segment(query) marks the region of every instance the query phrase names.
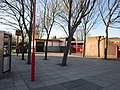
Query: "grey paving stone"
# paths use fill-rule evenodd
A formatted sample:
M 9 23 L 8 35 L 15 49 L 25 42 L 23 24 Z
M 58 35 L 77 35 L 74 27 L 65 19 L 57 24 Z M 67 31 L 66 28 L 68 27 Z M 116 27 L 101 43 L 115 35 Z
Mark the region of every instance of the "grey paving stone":
M 120 83 L 117 83 L 115 84 L 105 88 L 99 90 L 105 90 L 103 89 L 110 90 L 120 90 Z
M 100 86 L 92 83 L 88 83 L 90 84 L 84 84 L 86 85 L 79 86 L 75 88 L 69 89 L 72 90 L 98 90 L 104 88 Z
M 82 79 L 92 82 L 100 81 L 99 80 L 95 78 L 90 76 L 91 77 L 86 77 Z
M 47 87 L 42 87 L 38 88 L 30 89 L 31 90 L 51 90 Z
M 14 81 L 15 86 L 19 85 L 23 85 L 27 84 L 23 81 L 25 80 L 18 80 Z
M 77 84 L 71 81 L 69 82 L 61 83 L 61 85 L 67 89 L 73 88 L 79 86 Z
M 6 81 L 3 80 L 1 81 L 0 82 L 0 89 L 9 88 L 14 87 L 13 81 L 9 80 L 4 80 Z
M 10 87 L 12 88 L 8 88 L 0 89 L 1 90 L 17 90 L 16 87 Z
M 16 86 L 17 90 L 29 90 L 29 88 L 25 85 L 20 85 Z
M 106 88 L 102 88 L 104 89 L 98 89 L 101 90 L 110 90 Z
M 65 82 L 70 81 L 69 79 L 65 78 L 59 78 L 54 80 L 56 80 L 56 82 L 61 83 Z
M 49 81 L 44 81 L 43 84 L 47 85 L 45 86 L 54 85 L 58 83 L 56 80 L 47 80 Z
M 28 82 L 27 85 L 30 89 L 36 88 L 43 87 L 46 85 L 41 82 L 33 81 L 35 82 Z
M 79 86 L 80 86 L 91 83 L 92 82 L 87 81 L 83 79 L 79 79 L 72 81 L 77 84 Z
M 103 87 L 107 87 L 112 85 L 116 83 L 117 82 L 110 82 L 98 81 L 94 81 L 94 83 Z
M 14 80 L 12 81 L 21 80 L 23 79 L 23 78 L 19 76 L 20 77 L 15 77 L 11 78 Z
M 62 78 L 63 76 L 56 74 L 57 75 L 52 75 L 51 78 L 54 79 L 58 78 Z
M 57 85 L 48 86 L 49 90 L 68 90 L 66 88 L 59 84 Z

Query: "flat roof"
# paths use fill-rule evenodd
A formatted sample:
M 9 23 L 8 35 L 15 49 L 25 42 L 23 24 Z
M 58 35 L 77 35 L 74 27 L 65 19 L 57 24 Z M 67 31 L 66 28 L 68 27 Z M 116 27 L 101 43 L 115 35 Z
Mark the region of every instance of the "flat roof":
M 57 39 L 50 39 L 47 41 L 52 41 L 61 42 L 61 40 Z M 46 41 L 46 39 L 35 39 L 37 42 L 37 40 L 40 41 Z

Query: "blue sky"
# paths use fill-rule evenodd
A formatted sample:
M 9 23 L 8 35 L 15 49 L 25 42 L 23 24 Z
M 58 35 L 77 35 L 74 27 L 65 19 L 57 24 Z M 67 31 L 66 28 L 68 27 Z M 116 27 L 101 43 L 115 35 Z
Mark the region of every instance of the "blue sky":
M 100 24 L 102 25 L 98 24 L 100 25 L 98 26 L 94 29 L 93 29 L 89 32 L 90 36 L 105 36 L 105 29 L 104 25 Z M 62 37 L 66 37 L 66 35 L 62 29 L 63 28 L 53 28 L 51 32 L 51 33 L 50 37 L 55 36 L 57 36 L 57 38 Z M 113 29 L 109 28 L 109 37 L 120 37 L 120 30 L 112 28 Z M 45 38 L 46 38 L 46 36 L 42 37 Z
M 103 29 L 105 29 L 104 25 L 100 24 L 98 25 L 100 26 L 96 25 L 98 26 L 94 29 L 90 31 L 90 36 L 101 36 L 99 35 L 104 36 L 105 36 L 105 30 Z M 66 37 L 66 35 L 63 30 L 62 28 L 54 27 L 51 32 L 51 33 L 50 37 L 55 36 L 57 36 L 57 38 L 64 37 Z M 109 37 L 120 37 L 120 30 L 112 28 L 113 29 L 109 28 Z M 8 27 L 0 24 L 0 30 L 2 30 L 10 32 L 14 34 L 16 32 L 14 30 L 10 29 L 8 29 Z M 42 37 L 45 38 L 46 38 L 46 36 Z
M 98 26 L 94 29 L 90 31 L 90 35 L 92 36 L 96 36 L 100 35 L 105 36 L 105 26 L 101 24 L 98 24 L 100 25 L 96 25 Z M 109 27 L 108 33 L 109 37 L 120 37 L 120 30 L 119 29 L 111 28 Z

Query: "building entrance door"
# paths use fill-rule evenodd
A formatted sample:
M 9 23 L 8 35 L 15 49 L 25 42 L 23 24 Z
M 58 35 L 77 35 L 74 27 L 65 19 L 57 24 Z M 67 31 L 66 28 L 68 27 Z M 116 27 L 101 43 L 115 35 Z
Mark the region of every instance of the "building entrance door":
M 43 52 L 44 50 L 44 42 L 36 42 L 36 52 Z

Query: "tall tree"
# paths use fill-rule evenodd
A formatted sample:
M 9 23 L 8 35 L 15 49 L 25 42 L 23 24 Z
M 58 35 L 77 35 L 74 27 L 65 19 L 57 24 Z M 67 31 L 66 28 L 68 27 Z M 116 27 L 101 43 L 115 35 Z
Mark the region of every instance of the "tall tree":
M 31 64 L 31 48 L 32 34 L 32 28 L 33 14 L 33 7 L 34 3 L 33 0 L 20 0 L 22 8 L 22 14 L 21 14 L 23 22 L 24 27 L 28 35 L 29 40 L 28 49 L 28 57 L 27 64 Z
M 108 33 L 109 27 L 113 25 L 113 21 L 115 24 L 115 22 L 118 18 L 115 17 L 119 16 L 120 10 L 119 12 L 120 4 L 120 0 L 101 0 L 103 1 L 99 0 L 98 1 L 98 6 L 102 20 L 104 24 L 105 28 L 105 35 L 106 33 L 105 38 L 105 44 L 104 55 L 104 59 L 107 59 L 107 55 L 108 43 Z
M 12 9 L 14 13 L 16 16 L 20 16 L 19 24 L 20 23 L 22 22 L 23 26 L 26 31 L 26 32 L 28 35 L 29 40 L 28 49 L 28 57 L 27 64 L 31 64 L 31 44 L 32 36 L 31 38 L 32 34 L 32 26 L 33 12 L 33 2 L 34 4 L 33 0 L 2 0 L 5 4 L 9 6 L 8 9 Z M 11 26 L 12 24 L 14 26 L 15 23 L 12 22 Z M 17 11 L 18 15 L 16 13 Z M 9 20 L 8 21 L 9 23 Z
M 83 18 L 88 14 L 90 13 L 94 6 L 96 2 L 96 0 L 63 0 L 63 3 L 61 2 L 63 5 L 61 6 L 63 6 L 62 10 L 63 12 L 60 16 L 61 18 L 65 20 L 68 24 L 68 31 L 69 33 L 68 40 L 66 48 L 64 52 L 64 55 L 62 60 L 62 64 L 63 66 L 67 65 L 67 58 L 69 50 L 71 45 L 71 41 L 73 37 L 73 35 L 76 30 L 76 29 L 81 23 L 82 18 Z
M 89 14 L 86 15 L 82 20 L 82 25 L 84 38 L 84 42 L 83 47 L 84 47 L 83 52 L 83 56 L 84 58 L 85 54 L 86 40 L 87 34 L 89 33 L 91 29 L 95 28 L 95 25 L 98 24 L 99 21 L 98 20 L 100 15 L 97 7 L 97 4 L 96 4 Z
M 22 43 L 22 49 L 21 47 L 22 51 L 22 60 L 24 60 L 24 35 L 23 31 L 24 33 L 24 28 L 21 15 L 22 13 L 21 9 L 20 2 L 13 0 L 10 1 L 6 0 L 1 0 L 1 5 L 0 3 L 1 8 L 0 11 L 2 15 L 0 15 L 0 19 L 1 19 L 0 23 L 4 24 L 5 25 L 9 26 L 14 30 L 20 30 L 21 31 Z
M 59 10 L 58 9 L 58 0 L 50 0 L 52 1 L 46 0 L 44 0 L 40 3 L 42 3 L 44 9 L 43 10 L 42 16 L 43 15 L 42 19 L 43 23 L 42 23 L 46 33 L 47 37 L 45 47 L 45 58 L 43 59 L 47 60 L 47 56 L 48 46 L 48 42 L 51 31 L 55 22 L 55 19 L 57 15 Z

